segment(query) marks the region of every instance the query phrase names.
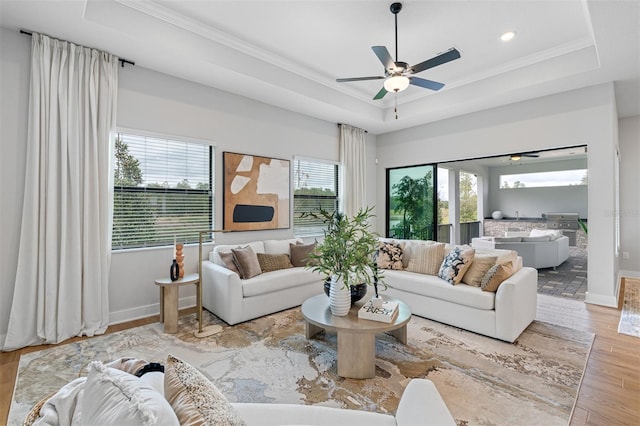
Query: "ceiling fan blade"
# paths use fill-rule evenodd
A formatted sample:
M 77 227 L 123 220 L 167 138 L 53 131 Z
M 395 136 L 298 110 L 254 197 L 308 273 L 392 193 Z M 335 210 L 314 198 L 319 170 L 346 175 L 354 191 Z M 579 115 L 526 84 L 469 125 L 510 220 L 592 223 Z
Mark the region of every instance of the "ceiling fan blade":
M 458 50 L 453 48 L 446 52 L 439 55 L 430 59 L 415 65 L 410 68 L 414 74 L 443 64 L 459 58 L 460 58 L 460 54 Z
M 374 100 L 378 100 L 383 98 L 388 92 L 383 86 L 380 91 L 377 93 L 373 99 Z
M 371 76 L 369 77 L 365 77 L 345 78 L 339 78 L 335 80 L 338 82 L 348 82 L 359 81 L 372 80 L 376 80 L 385 79 L 385 77 L 381 76 Z
M 409 77 L 410 81 L 410 84 L 425 88 L 436 91 L 440 90 L 445 85 L 442 83 L 438 82 L 417 77 Z
M 388 50 L 385 46 L 372 46 L 372 49 L 385 68 L 386 71 L 395 67 L 395 63 Z

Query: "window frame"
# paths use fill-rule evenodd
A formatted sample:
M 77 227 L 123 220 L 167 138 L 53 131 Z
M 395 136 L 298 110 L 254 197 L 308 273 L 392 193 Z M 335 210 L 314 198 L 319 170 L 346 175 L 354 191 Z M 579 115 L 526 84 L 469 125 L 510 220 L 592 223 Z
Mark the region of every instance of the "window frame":
M 299 225 L 295 224 L 298 218 L 296 215 L 296 200 L 334 200 L 335 210 L 339 212 L 340 206 L 340 167 L 339 163 L 335 161 L 299 156 L 294 156 L 293 161 L 293 173 L 292 173 L 294 181 L 292 186 L 293 190 L 293 219 L 292 223 L 293 231 L 293 237 L 298 238 L 324 236 L 324 230 L 326 230 L 326 226 L 322 226 L 323 230 L 322 233 L 297 233 Z M 335 196 L 302 194 L 296 194 L 297 187 L 296 186 L 296 161 L 301 161 L 329 165 L 334 166 L 334 172 L 333 174 L 335 186 Z
M 214 187 L 215 173 L 215 152 L 216 144 L 211 141 L 146 131 L 122 127 L 118 127 L 114 133 L 113 142 L 122 134 L 144 138 L 161 139 L 174 142 L 206 146 L 209 165 L 208 176 L 208 182 L 209 188 L 205 190 L 192 188 L 187 189 L 141 186 L 116 186 L 114 173 L 115 167 L 115 160 L 111 167 L 110 173 L 113 180 L 111 184 L 113 195 L 111 202 L 112 213 L 111 240 L 111 252 L 117 252 L 143 250 L 167 247 L 173 247 L 173 242 L 168 243 L 161 241 L 156 243 L 147 241 L 142 245 L 114 245 L 115 201 L 116 193 L 143 193 L 161 196 L 169 194 L 182 194 L 207 195 L 209 199 L 208 206 L 208 228 L 213 230 L 215 217 L 215 191 Z M 193 238 L 178 240 L 185 244 L 198 244 L 200 235 L 196 232 Z M 213 242 L 213 235 L 209 234 L 204 237 L 203 242 Z M 114 160 L 115 154 L 115 148 L 111 155 Z

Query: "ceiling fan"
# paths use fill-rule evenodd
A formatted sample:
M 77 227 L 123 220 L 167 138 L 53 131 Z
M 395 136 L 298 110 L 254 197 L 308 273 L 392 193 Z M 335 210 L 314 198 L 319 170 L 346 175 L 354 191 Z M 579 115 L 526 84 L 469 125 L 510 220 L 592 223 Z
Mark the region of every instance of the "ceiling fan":
M 509 159 L 513 161 L 517 161 L 521 159 L 523 157 L 534 158 L 538 158 L 540 157 L 539 153 L 522 153 L 518 154 L 513 154 L 509 156 Z
M 385 68 L 385 76 L 380 76 L 345 78 L 339 78 L 335 80 L 338 82 L 348 82 L 370 80 L 385 80 L 383 88 L 374 96 L 374 100 L 382 99 L 388 92 L 393 92 L 397 93 L 406 89 L 410 84 L 421 87 L 437 91 L 444 87 L 443 83 L 425 79 L 413 76 L 413 75 L 426 70 L 460 58 L 460 54 L 458 50 L 453 48 L 432 58 L 412 66 L 410 66 L 405 62 L 398 61 L 397 16 L 402 9 L 402 3 L 392 3 L 389 10 L 395 15 L 395 43 L 396 57 L 395 62 L 385 46 L 372 46 L 372 49 Z

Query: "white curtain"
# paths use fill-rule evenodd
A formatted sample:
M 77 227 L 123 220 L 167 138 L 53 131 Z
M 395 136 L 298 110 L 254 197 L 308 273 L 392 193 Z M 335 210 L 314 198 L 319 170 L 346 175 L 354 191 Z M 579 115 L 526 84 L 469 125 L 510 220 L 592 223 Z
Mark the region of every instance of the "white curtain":
M 103 333 L 108 325 L 108 282 L 110 258 L 112 180 L 110 170 L 112 136 L 115 132 L 118 57 L 34 33 L 32 37 L 32 54 L 25 187 L 20 242 L 15 285 L 8 329 L 2 350 L 11 350 L 30 345 L 58 342 L 77 335 L 91 335 Z
M 352 216 L 356 214 L 359 209 L 366 207 L 365 181 L 366 173 L 365 130 L 344 124 L 340 124 L 340 141 L 339 146 L 341 170 L 341 210 L 348 216 Z

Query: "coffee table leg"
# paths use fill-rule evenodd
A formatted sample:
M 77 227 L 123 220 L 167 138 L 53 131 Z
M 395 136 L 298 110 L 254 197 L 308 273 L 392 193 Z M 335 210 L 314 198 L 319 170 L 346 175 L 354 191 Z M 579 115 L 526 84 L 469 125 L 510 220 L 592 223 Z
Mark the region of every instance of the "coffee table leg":
M 324 330 L 320 327 L 315 325 L 308 322 L 305 322 L 305 336 L 308 340 L 314 336 Z
M 338 358 L 337 367 L 339 376 L 349 378 L 362 379 L 375 377 L 375 333 L 351 333 L 343 331 L 338 331 L 337 335 L 338 339 Z
M 406 323 L 405 325 L 397 329 L 389 331 L 388 334 L 392 335 L 393 336 L 401 343 L 406 345 L 407 343 L 407 330 Z

